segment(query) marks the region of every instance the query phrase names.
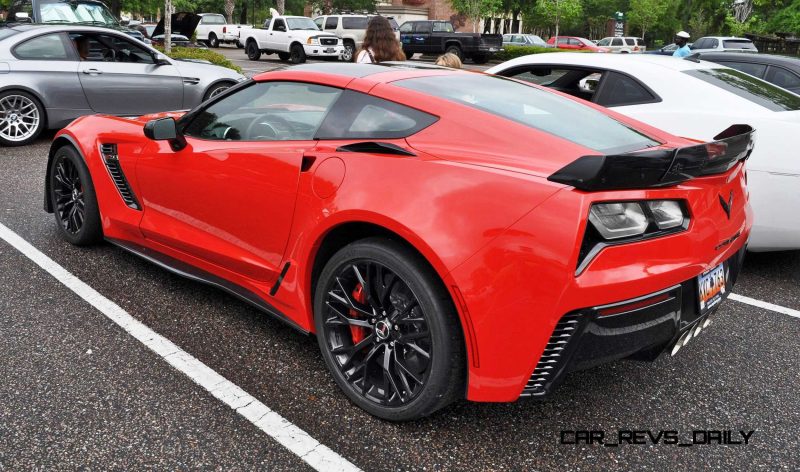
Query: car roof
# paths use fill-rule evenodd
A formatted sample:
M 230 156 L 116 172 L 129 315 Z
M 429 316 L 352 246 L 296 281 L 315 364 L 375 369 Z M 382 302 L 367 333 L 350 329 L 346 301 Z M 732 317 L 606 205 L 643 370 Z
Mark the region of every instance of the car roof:
M 771 64 L 791 66 L 796 68 L 800 68 L 800 58 L 786 56 L 767 54 L 746 53 L 728 52 L 720 52 L 716 53 L 698 53 L 699 59 L 714 61 L 726 59 L 732 61 L 765 64 Z
M 749 39 L 744 37 L 726 36 L 704 36 L 700 38 L 697 38 L 699 39 L 710 38 L 724 40 L 744 40 L 753 42 Z
M 354 79 L 369 77 L 377 83 L 387 83 L 399 79 L 422 77 L 433 75 L 449 75 L 475 73 L 461 70 L 455 70 L 430 64 L 407 62 L 384 62 L 379 64 L 335 63 L 318 63 L 297 65 L 283 71 L 276 71 L 277 73 L 286 72 L 306 74 L 322 74 Z M 265 72 L 254 77 L 254 81 L 269 79 L 274 72 Z
M 28 24 L 26 25 L 17 25 L 12 27 L 12 29 L 22 32 L 29 32 L 34 31 L 37 33 L 60 32 L 67 32 L 78 31 L 104 33 L 114 32 L 125 35 L 125 32 L 115 29 L 106 27 L 82 25 L 78 24 L 59 24 L 55 25 L 39 24 Z
M 508 66 L 530 64 L 543 64 L 552 63 L 562 65 L 568 65 L 603 68 L 614 70 L 629 71 L 633 69 L 650 69 L 655 66 L 678 71 L 715 68 L 720 66 L 711 62 L 692 60 L 687 60 L 668 56 L 644 54 L 634 55 L 602 54 L 586 54 L 567 52 L 560 52 L 556 53 L 537 54 L 520 57 L 507 62 Z

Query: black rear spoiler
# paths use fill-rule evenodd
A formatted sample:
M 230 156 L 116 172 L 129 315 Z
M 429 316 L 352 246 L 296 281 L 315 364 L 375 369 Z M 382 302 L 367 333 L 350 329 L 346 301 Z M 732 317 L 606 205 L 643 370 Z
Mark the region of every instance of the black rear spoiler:
M 747 125 L 733 125 L 715 137 L 713 142 L 678 148 L 599 156 L 595 155 L 583 156 L 552 174 L 547 180 L 573 186 L 579 190 L 590 191 L 654 188 L 675 185 L 693 178 L 726 172 L 740 161 L 748 158 L 752 152 L 754 129 Z

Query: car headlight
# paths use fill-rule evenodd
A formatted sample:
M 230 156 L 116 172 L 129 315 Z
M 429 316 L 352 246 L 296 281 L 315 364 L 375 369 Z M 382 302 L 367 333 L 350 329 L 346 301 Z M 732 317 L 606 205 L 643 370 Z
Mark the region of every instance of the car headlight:
M 319 45 L 319 39 L 314 37 L 309 37 L 307 40 L 307 44 L 312 45 Z
M 590 211 L 589 220 L 598 231 L 603 238 L 611 240 L 643 234 L 647 228 L 648 224 L 648 220 L 641 206 L 638 202 L 624 202 L 620 203 L 610 203 L 594 204 Z
M 688 215 L 683 204 L 676 200 L 650 200 L 646 201 L 640 201 L 605 203 L 593 204 L 590 210 L 589 220 L 602 238 L 606 240 L 617 240 L 623 238 L 654 234 L 667 230 L 679 228 L 685 228 L 688 221 Z

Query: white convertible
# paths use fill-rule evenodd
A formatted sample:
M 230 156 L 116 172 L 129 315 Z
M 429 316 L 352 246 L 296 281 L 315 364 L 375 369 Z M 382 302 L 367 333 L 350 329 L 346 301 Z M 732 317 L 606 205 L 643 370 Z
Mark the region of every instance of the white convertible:
M 756 129 L 756 141 L 754 150 L 747 165 L 751 201 L 755 214 L 755 222 L 749 245 L 749 250 L 760 251 L 800 249 L 800 151 L 796 145 L 800 136 L 800 96 L 749 75 L 714 63 L 653 55 L 622 55 L 550 53 L 521 57 L 491 68 L 487 72 L 535 83 L 588 100 L 676 135 L 706 141 L 733 124 L 747 124 Z

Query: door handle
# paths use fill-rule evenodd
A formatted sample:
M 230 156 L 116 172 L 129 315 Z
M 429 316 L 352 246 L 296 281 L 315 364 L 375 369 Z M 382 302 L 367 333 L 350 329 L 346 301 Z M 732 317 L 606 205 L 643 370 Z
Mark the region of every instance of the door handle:
M 102 71 L 93 68 L 91 69 L 87 69 L 83 70 L 84 75 L 85 74 L 92 75 L 98 75 L 102 74 Z

